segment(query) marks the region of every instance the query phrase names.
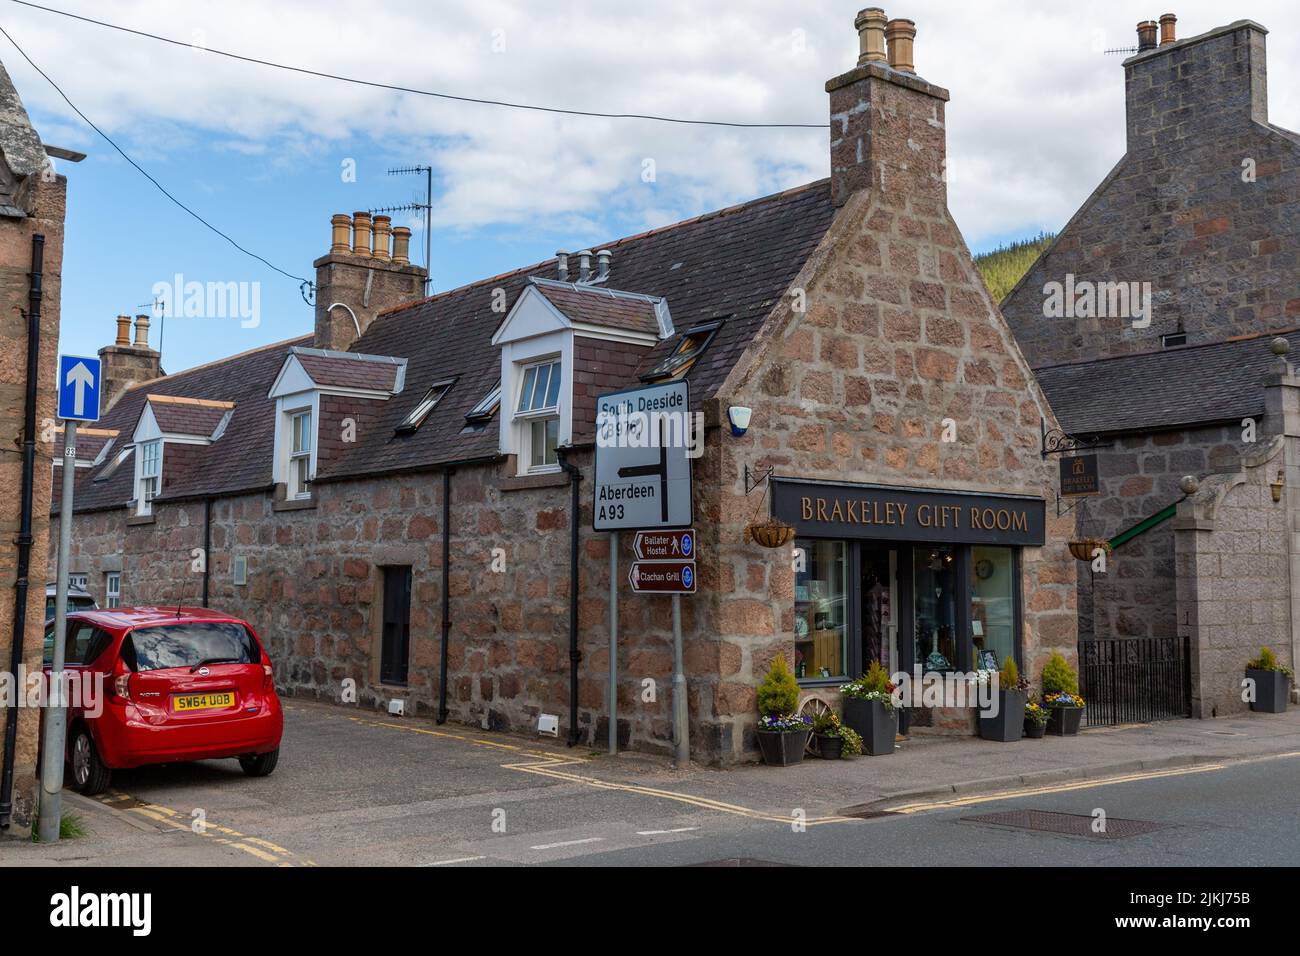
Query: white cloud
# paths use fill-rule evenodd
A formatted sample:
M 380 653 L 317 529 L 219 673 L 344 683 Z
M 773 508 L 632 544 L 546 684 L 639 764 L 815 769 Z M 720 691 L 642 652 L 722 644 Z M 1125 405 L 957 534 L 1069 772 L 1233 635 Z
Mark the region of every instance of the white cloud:
M 469 229 L 497 224 L 596 224 L 605 210 L 648 227 L 826 175 L 826 131 L 733 130 L 549 115 L 450 102 L 296 75 L 125 35 L 12 6 L 5 25 L 92 118 L 125 140 L 139 158 L 165 162 L 169 146 L 209 134 L 216 148 L 274 156 L 366 136 L 429 157 L 441 187 L 435 216 L 440 229 Z M 247 55 L 400 85 L 564 107 L 750 121 L 826 122 L 824 80 L 852 66 L 857 48 L 852 22 L 858 4 L 663 0 L 652 5 L 533 3 L 469 0 L 385 7 L 334 0 L 192 4 L 182 10 L 162 0 L 134 0 L 113 5 L 62 0 L 74 12 Z M 948 112 L 952 210 L 971 243 L 1012 231 L 1060 226 L 1123 152 L 1123 56 L 1105 56 L 1099 48 L 1133 44 L 1134 7 L 1116 0 L 1079 5 L 1012 2 L 976 5 L 913 0 L 887 12 L 917 21 L 917 70 L 953 93 Z M 1257 4 L 1251 15 L 1268 26 L 1273 122 L 1300 127 L 1300 12 L 1279 0 Z M 84 142 L 64 104 L 11 50 L 2 54 L 29 104 L 69 120 L 56 134 L 68 146 Z M 1225 8 L 1200 0 L 1179 10 L 1182 36 L 1222 25 Z M 654 158 L 658 181 L 649 185 L 640 178 L 643 159 Z

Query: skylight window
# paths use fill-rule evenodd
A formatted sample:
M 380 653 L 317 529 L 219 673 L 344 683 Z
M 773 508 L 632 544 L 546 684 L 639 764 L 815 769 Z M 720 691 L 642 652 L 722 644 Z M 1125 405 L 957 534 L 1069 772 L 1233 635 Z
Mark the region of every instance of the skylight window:
M 435 383 L 401 423 L 397 427 L 397 432 L 402 433 L 414 432 L 420 427 L 454 383 L 454 378 L 440 382 Z
M 466 421 L 472 424 L 479 424 L 487 421 L 494 415 L 500 406 L 501 396 L 501 386 L 499 381 L 486 396 L 465 415 Z
M 647 382 L 668 381 L 682 378 L 687 374 L 707 347 L 721 325 L 721 320 L 695 326 L 685 331 L 670 354 L 649 371 L 641 376 L 642 380 Z

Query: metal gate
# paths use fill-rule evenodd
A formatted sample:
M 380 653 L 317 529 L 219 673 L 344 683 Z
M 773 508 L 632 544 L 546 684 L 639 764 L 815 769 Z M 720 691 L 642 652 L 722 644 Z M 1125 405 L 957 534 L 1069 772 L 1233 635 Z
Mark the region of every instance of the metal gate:
M 1106 638 L 1081 641 L 1079 647 L 1081 692 L 1086 700 L 1085 719 L 1089 727 L 1191 717 L 1190 636 L 1152 638 Z

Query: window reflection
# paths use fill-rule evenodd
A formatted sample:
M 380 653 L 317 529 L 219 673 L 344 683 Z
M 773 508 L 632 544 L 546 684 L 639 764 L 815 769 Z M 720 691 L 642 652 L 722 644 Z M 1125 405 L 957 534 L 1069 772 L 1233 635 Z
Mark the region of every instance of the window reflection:
M 796 678 L 846 678 L 847 594 L 848 561 L 846 542 L 835 540 L 798 539 L 797 546 L 802 556 L 801 566 L 796 570 L 795 618 Z

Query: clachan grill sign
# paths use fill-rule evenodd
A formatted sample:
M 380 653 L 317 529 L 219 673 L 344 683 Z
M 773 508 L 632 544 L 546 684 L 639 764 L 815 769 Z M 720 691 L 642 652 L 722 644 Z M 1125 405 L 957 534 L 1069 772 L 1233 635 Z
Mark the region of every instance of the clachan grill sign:
M 597 397 L 593 529 L 607 531 L 689 527 L 692 523 L 691 453 L 699 440 L 689 408 L 689 393 L 686 381 L 676 381 L 610 393 Z

